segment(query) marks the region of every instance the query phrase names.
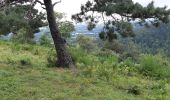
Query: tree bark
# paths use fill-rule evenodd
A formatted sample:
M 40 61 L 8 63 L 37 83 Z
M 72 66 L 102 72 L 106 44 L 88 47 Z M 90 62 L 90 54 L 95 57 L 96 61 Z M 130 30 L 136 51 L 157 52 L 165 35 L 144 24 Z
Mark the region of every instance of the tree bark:
M 54 14 L 54 12 L 52 2 L 51 0 L 44 0 L 45 8 L 46 6 L 47 17 L 49 25 L 49 26 L 51 33 L 54 43 L 57 55 L 58 61 L 57 59 L 57 64 L 60 68 L 61 67 L 65 68 L 74 67 L 74 65 L 71 57 L 69 53 L 67 52 L 66 47 L 66 42 L 64 38 L 62 38 L 62 36 L 60 32 L 57 24 L 56 21 Z

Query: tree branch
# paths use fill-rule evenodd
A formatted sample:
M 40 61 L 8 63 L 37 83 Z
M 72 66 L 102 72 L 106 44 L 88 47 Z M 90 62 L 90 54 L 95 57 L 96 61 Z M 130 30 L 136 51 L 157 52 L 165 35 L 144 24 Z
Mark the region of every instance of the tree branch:
M 105 26 L 106 24 L 106 22 L 104 16 L 104 12 L 102 12 L 102 17 L 104 24 Z
M 42 9 L 47 9 L 44 7 L 42 7 L 46 5 L 42 2 L 38 0 L 35 0 L 34 3 L 34 4 L 39 3 L 40 4 Z
M 45 4 L 38 0 L 34 1 L 42 5 L 46 5 Z
M 60 1 L 62 0 L 55 2 L 53 5 L 53 7 L 57 4 L 62 2 Z
M 42 9 L 46 10 L 45 6 L 44 8 L 43 6 Z

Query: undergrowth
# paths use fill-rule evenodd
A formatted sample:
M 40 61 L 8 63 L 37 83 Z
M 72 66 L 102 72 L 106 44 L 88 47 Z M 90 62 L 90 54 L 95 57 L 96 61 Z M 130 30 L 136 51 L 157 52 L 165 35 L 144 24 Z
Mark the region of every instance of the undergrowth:
M 1 100 L 114 100 L 112 99 L 119 100 L 170 100 L 170 85 L 169 81 L 170 75 L 170 69 L 169 58 L 166 57 L 160 54 L 156 55 L 152 55 L 144 54 L 140 55 L 139 62 L 137 63 L 131 59 L 126 59 L 119 63 L 119 55 L 114 54 L 111 50 L 99 50 L 95 52 L 91 53 L 88 51 L 83 49 L 79 46 L 72 46 L 68 47 L 78 71 L 77 75 L 75 75 L 68 69 L 57 68 L 55 65 L 55 52 L 52 47 L 45 47 L 36 45 L 24 44 L 16 44 L 9 42 L 4 42 L 0 41 L 0 96 Z

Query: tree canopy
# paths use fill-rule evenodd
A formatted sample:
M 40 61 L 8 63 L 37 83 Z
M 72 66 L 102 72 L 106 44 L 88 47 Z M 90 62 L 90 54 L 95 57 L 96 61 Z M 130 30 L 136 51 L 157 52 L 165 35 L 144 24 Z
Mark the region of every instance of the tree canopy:
M 87 1 L 87 3 L 81 6 L 81 12 L 76 14 L 72 16 L 73 19 L 79 22 L 83 22 L 84 21 L 88 23 L 88 29 L 91 30 L 95 27 L 97 23 L 101 22 L 101 20 L 103 21 L 104 25 L 103 32 L 102 32 L 99 34 L 100 38 L 105 40 L 107 39 L 110 41 L 117 38 L 118 33 L 119 34 L 124 37 L 132 36 L 136 35 L 133 32 L 133 27 L 131 24 L 132 21 L 134 21 L 138 20 L 139 24 L 143 24 L 142 23 L 145 25 L 151 24 L 157 26 L 159 26 L 159 23 L 164 22 L 162 23 L 167 23 L 169 22 L 169 18 L 170 10 L 168 10 L 166 6 L 161 8 L 162 7 L 155 7 L 153 1 L 150 3 L 145 7 L 138 3 L 135 3 L 131 0 L 94 0 L 90 1 Z M 146 20 L 149 19 L 151 20 Z
M 14 33 L 18 31 L 19 29 L 23 28 L 27 28 L 31 33 L 35 31 L 37 28 L 42 26 L 46 24 L 44 22 L 43 20 L 47 19 L 45 18 L 45 14 L 41 12 L 40 12 L 36 9 L 29 5 L 15 5 L 17 6 L 12 6 L 7 8 L 4 10 L 0 10 L 0 19 L 1 17 L 0 24 L 0 32 L 1 34 L 5 34 L 10 32 L 14 32 Z M 30 10 L 31 8 L 31 13 L 29 13 L 29 16 L 26 12 Z
M 43 0 L 43 2 L 42 2 L 38 0 L 1 0 L 0 3 L 0 9 L 6 10 L 7 7 L 12 7 L 18 5 L 22 5 L 22 6 L 26 5 L 30 5 L 32 7 L 26 12 L 24 13 L 29 16 L 26 16 L 26 17 L 31 19 L 34 17 L 30 16 L 32 12 L 32 8 L 38 3 L 40 3 L 46 11 L 47 15 L 47 18 L 51 34 L 52 38 L 53 39 L 55 48 L 57 55 L 56 55 L 58 59 L 57 58 L 56 64 L 60 67 L 66 67 L 75 68 L 74 64 L 70 55 L 67 51 L 66 46 L 66 42 L 64 38 L 63 38 L 61 33 L 59 29 L 58 23 L 56 23 L 55 14 L 54 10 L 53 9 L 55 5 L 61 2 L 61 0 L 60 1 L 56 1 L 53 3 L 52 4 L 52 0 Z M 24 17 L 25 19 L 25 15 Z M 22 33 L 22 30 L 21 31 Z

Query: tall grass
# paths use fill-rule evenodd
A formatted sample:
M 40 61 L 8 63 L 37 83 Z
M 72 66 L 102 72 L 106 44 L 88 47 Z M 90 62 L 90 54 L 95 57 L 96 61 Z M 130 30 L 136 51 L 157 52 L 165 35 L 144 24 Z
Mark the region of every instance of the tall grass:
M 119 100 L 157 100 L 170 100 L 170 93 L 169 72 L 170 74 L 169 65 L 169 59 L 164 56 L 160 55 L 142 55 L 138 64 L 131 59 L 123 60 L 120 64 L 118 55 L 109 50 L 101 50 L 93 52 L 89 52 L 83 49 L 79 46 L 72 46 L 68 48 L 74 60 L 75 65 L 77 66 L 78 72 L 76 76 L 71 73 L 68 69 L 55 68 L 52 62 L 56 61 L 54 48 L 50 47 L 46 47 L 34 45 L 24 44 L 16 44 L 8 42 L 0 42 L 0 98 L 3 100 L 43 100 L 41 99 L 50 100 L 65 100 L 69 99 L 74 100 L 83 100 L 81 99 L 90 100 L 110 100 L 114 99 Z M 53 67 L 51 68 L 47 67 L 50 63 Z
M 169 59 L 166 59 L 168 58 L 161 56 L 163 55 L 153 55 L 155 56 L 151 55 L 142 55 L 141 59 L 140 64 L 139 70 L 144 74 L 146 75 L 150 75 L 152 76 L 166 78 L 164 77 L 170 78 L 170 74 L 169 71 L 170 73 L 170 68 Z

